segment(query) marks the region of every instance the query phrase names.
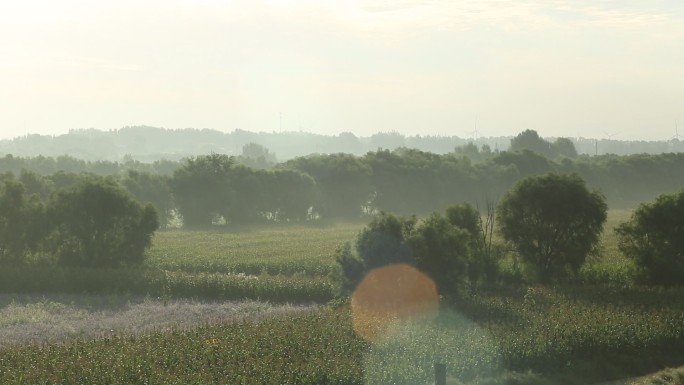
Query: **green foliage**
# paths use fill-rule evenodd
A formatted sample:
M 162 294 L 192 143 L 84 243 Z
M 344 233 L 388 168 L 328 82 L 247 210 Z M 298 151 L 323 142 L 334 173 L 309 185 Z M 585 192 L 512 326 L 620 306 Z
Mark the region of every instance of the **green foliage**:
M 19 177 L 19 181 L 23 184 L 27 194 L 30 195 L 36 195 L 43 201 L 45 201 L 55 189 L 52 181 L 48 178 L 31 171 L 23 170 L 22 171 Z
M 142 204 L 150 204 L 154 207 L 158 217 L 161 228 L 166 228 L 169 223 L 170 214 L 174 207 L 173 202 L 173 198 L 169 187 L 170 178 L 165 176 L 148 172 L 133 170 L 128 170 L 125 177 L 122 179 L 121 183 L 134 198 Z
M 566 138 L 557 138 L 555 142 L 549 142 L 540 137 L 536 131 L 528 129 L 522 132 L 512 139 L 510 149 L 512 151 L 518 151 L 529 150 L 545 156 L 546 157 L 552 159 L 556 158 L 560 156 L 570 158 L 577 158 L 578 155 L 573 142 Z
M 537 153 L 527 149 L 525 149 L 518 152 L 505 151 L 500 153 L 492 159 L 492 163 L 502 166 L 514 167 L 516 178 L 522 178 L 535 175 L 539 175 L 548 173 L 554 170 L 554 163 L 547 158 Z
M 477 210 L 468 204 L 449 206 L 444 215 L 436 212 L 420 222 L 415 216 L 407 217 L 399 217 L 383 212 L 371 220 L 357 237 L 354 249 L 349 245 L 345 245 L 337 250 L 336 260 L 342 271 L 343 288 L 349 291 L 355 287 L 367 271 L 387 265 L 403 263 L 414 265 L 433 279 L 442 295 L 454 295 L 468 278 L 473 284 L 482 278 L 493 278 L 492 270 L 497 270 L 496 262 L 490 263 L 486 251 L 492 249 L 486 242 L 490 238 Z
M 573 158 L 577 158 L 578 154 L 573 142 L 567 138 L 557 138 L 555 142 L 553 143 L 552 147 L 559 156 L 575 159 Z
M 286 221 L 302 222 L 310 218 L 309 211 L 316 200 L 318 191 L 315 180 L 309 175 L 296 170 L 276 170 L 272 173 L 273 183 L 271 193 L 275 195 L 273 202 L 277 220 Z
M 474 202 L 484 196 L 501 196 L 522 178 L 551 172 L 579 174 L 590 186 L 603 192 L 612 207 L 633 208 L 641 202 L 653 200 L 661 192 L 676 192 L 684 183 L 684 153 L 640 154 L 626 156 L 608 155 L 574 157 L 573 141 L 561 137 L 550 143 L 536 136 L 538 141 L 555 153 L 551 158 L 526 148 L 504 151 L 482 149 L 475 157 L 476 144 L 468 145 L 453 153 L 453 144 L 446 142 L 443 155 L 410 148 L 372 151 L 360 156 L 347 154 L 315 155 L 290 160 L 266 171 L 239 166 L 240 160 L 224 155 L 212 154 L 178 162 L 164 160 L 146 164 L 126 156 L 122 162 L 88 162 L 67 156 L 24 158 L 8 155 L 0 158 L 0 172 L 6 170 L 18 174 L 24 170 L 23 182 L 29 194 L 36 192 L 44 199 L 55 189 L 72 186 L 83 171 L 122 175 L 122 181 L 139 200 L 153 203 L 163 224 L 168 199 L 154 177 L 149 178 L 145 174 L 166 176 L 176 171 L 171 186 L 177 212 L 185 212 L 187 226 L 209 226 L 216 223 L 283 222 L 321 219 L 325 220 L 356 219 L 382 211 L 403 215 L 412 214 L 427 215 L 431 212 L 443 210 L 454 202 Z M 224 175 L 216 178 L 211 170 L 217 168 L 220 174 L 222 163 L 233 162 Z M 434 138 L 414 138 L 406 143 L 412 146 Z M 255 137 L 237 132 L 245 143 L 253 142 Z M 139 173 L 137 177 L 128 176 L 129 171 Z M 357 138 L 341 135 L 353 141 L 359 142 Z
M 175 171 L 171 182 L 171 186 L 178 209 L 183 218 L 183 224 L 189 227 L 208 226 L 218 216 L 229 218 L 228 212 L 234 194 L 230 184 L 231 182 L 230 175 L 235 163 L 234 158 L 219 153 L 187 159 L 183 167 Z
M 54 226 L 54 230 L 50 237 L 51 249 L 57 254 L 60 264 L 86 266 L 111 266 L 139 264 L 143 261 L 144 251 L 150 246 L 152 234 L 159 227 L 155 210 L 151 205 L 143 206 L 138 203 L 119 185 L 111 179 L 85 178 L 74 187 L 59 191 L 52 199 L 48 208 L 48 215 Z
M 256 143 L 251 142 L 242 146 L 242 154 L 238 159 L 239 162 L 249 167 L 257 169 L 267 169 L 273 167 L 277 162 L 276 156 L 265 147 Z
M 471 247 L 474 241 L 473 236 L 468 230 L 455 225 L 448 219 L 438 213 L 434 213 L 419 224 L 410 241 L 416 260 L 416 266 L 434 280 L 441 294 L 446 295 L 451 295 L 457 292 L 459 285 L 463 284 L 463 279 L 466 275 L 468 263 L 471 253 Z M 456 210 L 451 210 L 452 215 Z
M 662 194 L 654 202 L 642 204 L 634 211 L 630 220 L 621 224 L 616 229 L 620 251 L 633 260 L 637 265 L 639 274 L 638 278 L 642 281 L 650 284 L 663 285 L 684 285 L 684 189 L 676 194 Z
M 342 292 L 346 294 L 353 292 L 356 287 L 362 280 L 366 272 L 366 268 L 363 260 L 362 260 L 353 253 L 350 242 L 346 242 L 335 251 L 335 260 L 341 269 Z
M 535 130 L 528 129 L 520 133 L 510 141 L 510 150 L 515 151 L 530 150 L 539 154 L 541 154 L 547 157 L 552 157 L 552 148 L 551 143 L 541 138 Z
M 470 204 L 465 203 L 463 204 L 449 206 L 446 210 L 445 215 L 451 225 L 466 230 L 469 234 L 475 238 L 479 237 L 481 232 L 481 217 L 479 212 Z
M 371 168 L 372 198 L 369 202 L 371 211 L 376 210 L 390 212 L 403 215 L 414 214 L 426 215 L 434 211 L 442 210 L 455 201 L 473 201 L 478 194 L 478 190 L 484 188 L 486 178 L 478 179 L 478 172 L 468 159 L 451 155 L 439 155 L 411 149 L 402 148 L 392 152 L 386 150 L 371 152 L 365 155 L 363 161 Z
M 183 167 L 175 171 L 171 184 L 178 209 L 183 217 L 184 225 L 188 227 L 209 226 L 217 222 L 234 225 L 273 222 L 303 221 L 309 219 L 313 207 L 317 198 L 317 185 L 312 177 L 297 170 L 288 169 L 268 170 L 254 169 L 241 165 L 235 165 L 235 159 L 225 155 L 213 154 L 209 156 L 187 159 Z
M 359 158 L 346 154 L 332 154 L 303 157 L 294 159 L 285 163 L 284 167 L 298 170 L 313 177 L 321 194 L 314 207 L 317 214 L 324 218 L 349 219 L 358 219 L 362 214 L 362 207 L 367 205 L 373 192 L 370 179 L 371 169 Z
M 356 241 L 356 251 L 363 262 L 366 269 L 370 270 L 387 265 L 403 263 L 414 264 L 415 258 L 413 251 L 408 241 L 413 233 L 417 219 L 414 217 L 405 218 L 382 212 L 378 216 L 374 217 L 371 221 L 360 233 Z
M 567 175 L 549 174 L 544 176 L 527 178 L 519 182 L 502 200 L 497 211 L 497 219 L 500 231 L 504 238 L 512 244 L 540 281 L 546 282 L 577 273 L 589 254 L 596 246 L 607 215 L 607 206 L 601 193 L 588 191 L 583 180 L 577 175 Z
M 27 255 L 37 250 L 46 232 L 45 213 L 44 207 L 35 194 L 28 197 L 21 182 L 11 179 L 0 182 L 0 264 L 17 264 L 25 262 Z

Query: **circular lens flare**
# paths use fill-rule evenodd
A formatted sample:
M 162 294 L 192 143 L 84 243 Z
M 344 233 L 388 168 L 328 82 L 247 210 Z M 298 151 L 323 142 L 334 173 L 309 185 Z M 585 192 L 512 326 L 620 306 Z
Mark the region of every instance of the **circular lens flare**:
M 406 264 L 398 264 L 375 269 L 368 273 L 356 289 L 352 297 L 351 305 L 353 326 L 356 333 L 363 338 L 372 342 L 378 342 L 384 338 L 389 328 L 393 323 L 408 319 L 435 315 L 439 307 L 437 287 L 431 279 L 416 269 Z

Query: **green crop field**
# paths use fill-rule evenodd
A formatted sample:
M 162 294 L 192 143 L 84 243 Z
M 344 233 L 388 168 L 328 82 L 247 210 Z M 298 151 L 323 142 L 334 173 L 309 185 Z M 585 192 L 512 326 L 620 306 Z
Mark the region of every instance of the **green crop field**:
M 396 326 L 382 341 L 372 344 L 362 340 L 353 333 L 348 307 L 343 306 L 297 315 L 274 316 L 258 321 L 252 319 L 222 322 L 186 330 L 155 331 L 136 336 L 121 335 L 54 345 L 20 345 L 0 348 L 0 382 L 4 384 L 51 383 L 252 384 L 405 384 L 430 383 L 434 362 L 446 363 L 449 376 L 464 383 L 506 383 L 502 379 L 523 377 L 535 383 L 545 380 L 555 383 L 579 383 L 635 376 L 684 359 L 681 349 L 684 343 L 684 303 L 678 300 L 684 294 L 682 290 L 661 291 L 645 289 L 621 290 L 596 287 L 576 288 L 507 287 L 483 291 L 443 310 L 438 319 Z
M 199 231 L 172 230 L 156 234 L 145 265 L 141 268 L 98 269 L 90 268 L 57 268 L 41 266 L 20 266 L 0 269 L 0 292 L 67 292 L 71 293 L 118 292 L 159 297 L 219 299 L 224 300 L 256 299 L 277 302 L 325 302 L 335 297 L 338 291 L 334 277 L 335 273 L 334 253 L 337 246 L 354 238 L 363 225 L 358 223 L 321 227 L 291 226 L 266 228 L 249 231 L 228 232 L 215 230 Z
M 381 342 L 369 343 L 353 332 L 350 308 L 345 300 L 336 300 L 328 307 L 299 313 L 221 320 L 182 329 L 148 330 L 140 333 L 71 340 L 58 344 L 17 344 L 0 347 L 0 383 L 5 384 L 353 384 L 433 384 L 433 364 L 446 363 L 450 383 L 509 384 L 560 384 L 593 383 L 637 376 L 684 363 L 684 289 L 646 288 L 634 285 L 631 278 L 632 263 L 619 254 L 612 228 L 629 217 L 629 211 L 610 211 L 599 254 L 582 269 L 579 283 L 551 286 L 498 284 L 478 288 L 442 305 L 440 315 L 433 319 L 395 325 Z M 26 268 L 0 270 L 0 286 L 3 292 L 94 292 L 105 286 L 110 293 L 148 294 L 162 299 L 175 297 L 220 300 L 253 298 L 275 302 L 326 302 L 337 295 L 333 254 L 337 245 L 354 239 L 362 224 L 349 224 L 325 228 L 283 227 L 237 232 L 175 230 L 157 233 L 144 270 L 118 269 L 111 270 Z M 40 306 L 25 305 L 21 311 L 58 312 L 62 305 L 44 300 Z
M 308 275 L 329 275 L 334 268 L 333 252 L 339 244 L 353 240 L 364 224 L 340 224 L 328 227 L 293 226 L 266 228 L 255 231 L 228 232 L 220 231 L 192 231 L 174 230 L 156 233 L 147 262 L 148 266 L 166 270 L 194 272 L 233 273 L 283 275 L 303 274 Z

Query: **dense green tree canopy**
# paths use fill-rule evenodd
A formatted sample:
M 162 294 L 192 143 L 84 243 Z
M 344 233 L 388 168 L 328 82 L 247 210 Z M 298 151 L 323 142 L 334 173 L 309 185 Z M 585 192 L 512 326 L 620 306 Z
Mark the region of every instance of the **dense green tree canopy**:
M 415 264 L 415 257 L 411 248 L 408 242 L 413 233 L 417 219 L 414 217 L 403 218 L 382 212 L 378 216 L 374 217 L 371 221 L 361 232 L 356 241 L 356 248 L 367 269 L 372 269 L 391 264 L 404 263 Z
M 321 155 L 299 158 L 295 159 L 284 164 L 284 168 L 296 169 L 313 177 L 321 194 L 315 206 L 316 212 L 324 218 L 335 218 L 352 219 L 361 217 L 363 213 L 362 209 L 369 201 L 373 192 L 371 182 L 371 169 L 360 159 L 354 156 L 346 154 L 335 154 L 331 155 Z
M 624 254 L 635 261 L 639 270 L 639 278 L 648 283 L 666 285 L 684 285 L 684 189 L 675 194 L 662 194 L 653 202 L 640 205 L 633 213 L 631 219 L 616 228 L 619 241 L 619 248 Z
M 548 281 L 577 272 L 597 243 L 607 215 L 607 207 L 604 196 L 598 192 L 590 192 L 581 178 L 574 174 L 567 175 L 548 174 L 543 176 L 525 178 L 519 182 L 504 196 L 497 210 L 497 219 L 500 231 L 504 238 L 513 244 L 522 258 L 533 270 L 540 281 Z
M 522 132 L 512 139 L 511 142 L 510 151 L 520 151 L 527 150 L 535 152 L 544 156 L 550 159 L 561 157 L 576 158 L 578 154 L 574 144 L 569 138 L 558 138 L 553 142 L 548 141 L 540 137 L 536 131 L 528 129 Z
M 18 264 L 23 262 L 27 254 L 37 249 L 46 230 L 43 205 L 38 199 L 36 195 L 30 196 L 26 194 L 25 189 L 22 183 L 13 179 L 8 179 L 0 183 L 0 263 Z
M 216 154 L 187 159 L 183 167 L 175 171 L 171 183 L 171 187 L 175 197 L 176 204 L 186 226 L 209 226 L 217 216 L 229 217 L 229 209 L 233 199 L 234 191 L 231 185 L 231 171 L 235 164 L 235 159 L 226 155 Z
M 137 264 L 143 262 L 144 250 L 150 246 L 152 234 L 159 226 L 155 209 L 150 205 L 143 206 L 137 202 L 117 183 L 113 179 L 85 178 L 73 187 L 60 191 L 52 197 L 48 210 L 49 217 L 54 226 L 51 242 L 61 264 L 85 266 L 113 266 Z
M 522 132 L 512 139 L 510 145 L 510 151 L 516 151 L 529 150 L 549 157 L 553 154 L 551 143 L 541 138 L 536 131 L 528 129 Z
M 482 274 L 488 274 L 483 267 L 482 255 L 478 249 L 478 239 L 481 230 L 479 213 L 468 203 L 449 207 L 444 215 L 436 211 L 419 222 L 415 216 L 401 217 L 383 212 L 373 218 L 358 235 L 353 250 L 350 244 L 337 250 L 336 259 L 340 265 L 343 275 L 343 288 L 351 291 L 367 271 L 388 265 L 403 263 L 413 265 L 433 279 L 442 295 L 451 295 L 457 292 L 467 279 L 474 282 L 480 279 Z
M 441 294 L 452 294 L 457 291 L 467 273 L 473 239 L 469 231 L 453 224 L 448 218 L 438 213 L 434 213 L 420 223 L 410 241 L 416 260 L 416 266 L 434 280 Z
M 151 204 L 156 210 L 161 228 L 165 228 L 169 224 L 170 214 L 174 207 L 173 200 L 169 184 L 170 178 L 166 176 L 143 171 L 132 170 L 128 170 L 121 182 L 130 194 L 139 202 L 143 204 Z

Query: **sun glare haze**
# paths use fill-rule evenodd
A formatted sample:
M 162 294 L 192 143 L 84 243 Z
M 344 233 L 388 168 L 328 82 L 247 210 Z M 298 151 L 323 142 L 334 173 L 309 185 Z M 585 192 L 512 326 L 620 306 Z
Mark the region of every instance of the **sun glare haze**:
M 350 131 L 362 136 L 387 130 L 409 135 L 426 134 L 465 136 L 477 124 L 482 136 L 511 135 L 530 128 L 546 136 L 596 137 L 604 132 L 621 132 L 621 139 L 665 140 L 673 136 L 676 119 L 684 120 L 684 49 L 684 7 L 678 0 L 638 1 L 447 1 L 307 1 L 285 0 L 244 1 L 128 1 L 106 2 L 30 0 L 0 3 L 0 137 L 10 138 L 28 133 L 59 134 L 75 128 L 114 129 L 129 125 L 147 125 L 170 128 L 209 128 L 227 132 L 239 128 L 252 131 L 304 131 L 328 134 Z

